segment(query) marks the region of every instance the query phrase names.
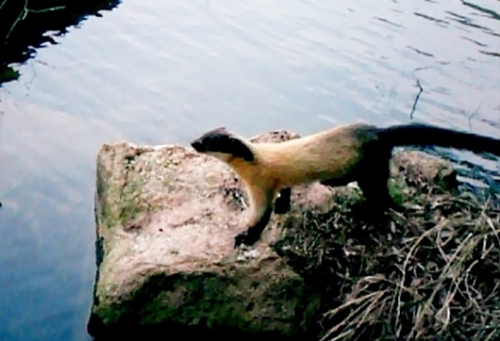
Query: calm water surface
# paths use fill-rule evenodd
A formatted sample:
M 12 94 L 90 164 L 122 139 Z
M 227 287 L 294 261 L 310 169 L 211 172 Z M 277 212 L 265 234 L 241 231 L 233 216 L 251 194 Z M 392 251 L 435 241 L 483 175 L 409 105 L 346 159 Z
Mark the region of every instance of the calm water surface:
M 5 84 L 0 89 L 0 225 L 0 340 L 89 340 L 85 327 L 90 305 L 95 268 L 93 199 L 95 158 L 101 144 L 124 138 L 137 143 L 157 144 L 170 143 L 187 144 L 190 139 L 215 126 L 224 125 L 246 136 L 283 127 L 306 135 L 335 124 L 364 121 L 381 125 L 410 122 L 410 113 L 418 90 L 417 79 L 423 89 L 412 120 L 500 137 L 500 2 L 492 0 L 450 1 L 319 1 L 160 1 L 126 0 L 111 12 L 103 12 L 103 18 L 91 17 L 56 40 L 58 44 L 39 49 L 35 58 L 18 67 L 22 76 L 18 81 Z M 452 152 L 450 156 L 472 163 L 493 174 L 499 174 L 499 160 L 487 160 L 469 153 Z

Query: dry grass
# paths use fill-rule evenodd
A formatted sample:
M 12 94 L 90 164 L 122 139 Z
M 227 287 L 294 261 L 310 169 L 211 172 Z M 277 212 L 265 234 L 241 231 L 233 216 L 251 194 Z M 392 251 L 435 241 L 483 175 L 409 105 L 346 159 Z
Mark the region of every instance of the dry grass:
M 325 291 L 324 314 L 320 322 L 321 341 L 349 340 L 500 340 L 500 204 L 498 198 L 481 197 L 468 192 L 453 195 L 419 177 L 413 177 L 405 181 L 405 190 L 398 193 L 405 204 L 404 212 L 390 211 L 387 221 L 376 225 L 362 220 L 353 212 L 358 201 L 345 191 L 338 195 L 336 208 L 327 214 L 307 213 L 303 219 L 289 219 L 284 228 L 290 233 L 276 248 L 300 274 Z

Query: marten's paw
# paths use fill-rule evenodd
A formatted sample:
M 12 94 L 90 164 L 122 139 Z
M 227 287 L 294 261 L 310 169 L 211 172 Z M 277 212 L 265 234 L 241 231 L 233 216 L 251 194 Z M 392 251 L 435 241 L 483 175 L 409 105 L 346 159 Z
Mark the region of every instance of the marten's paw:
M 234 239 L 234 247 L 236 248 L 242 245 L 251 246 L 257 242 L 260 238 L 260 234 L 252 232 L 252 230 L 250 229 L 237 235 Z

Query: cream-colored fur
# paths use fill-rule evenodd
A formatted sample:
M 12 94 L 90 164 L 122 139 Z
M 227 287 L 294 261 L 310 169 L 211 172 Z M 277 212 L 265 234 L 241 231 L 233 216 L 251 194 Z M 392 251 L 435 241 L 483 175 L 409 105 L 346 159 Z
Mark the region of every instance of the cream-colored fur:
M 280 190 L 298 185 L 320 180 L 337 179 L 346 185 L 353 180 L 351 176 L 362 157 L 362 141 L 355 137 L 359 129 L 367 126 L 361 124 L 339 127 L 304 137 L 278 143 L 253 143 L 245 139 L 239 138 L 254 152 L 255 159 L 252 163 L 239 158 L 217 157 L 230 165 L 240 177 L 249 196 L 251 213 L 247 226 L 254 226 L 262 217 L 264 213 L 272 204 Z

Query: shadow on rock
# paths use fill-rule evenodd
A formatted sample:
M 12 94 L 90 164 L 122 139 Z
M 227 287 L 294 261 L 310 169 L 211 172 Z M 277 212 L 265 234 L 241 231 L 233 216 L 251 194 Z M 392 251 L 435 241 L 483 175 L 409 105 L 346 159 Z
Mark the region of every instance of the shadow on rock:
M 157 324 L 159 325 L 138 326 L 130 325 L 109 329 L 104 333 L 100 333 L 98 337 L 93 338 L 94 341 L 134 340 L 147 340 L 154 341 L 158 340 L 183 341 L 191 337 L 198 339 L 201 337 L 205 340 L 227 340 L 250 341 L 254 341 L 260 338 L 267 340 L 280 341 L 309 341 L 303 335 L 299 336 L 287 337 L 277 333 L 268 332 L 266 333 L 247 333 L 241 332 L 235 329 L 223 328 L 212 330 L 206 328 L 196 327 L 189 327 L 172 324 Z

